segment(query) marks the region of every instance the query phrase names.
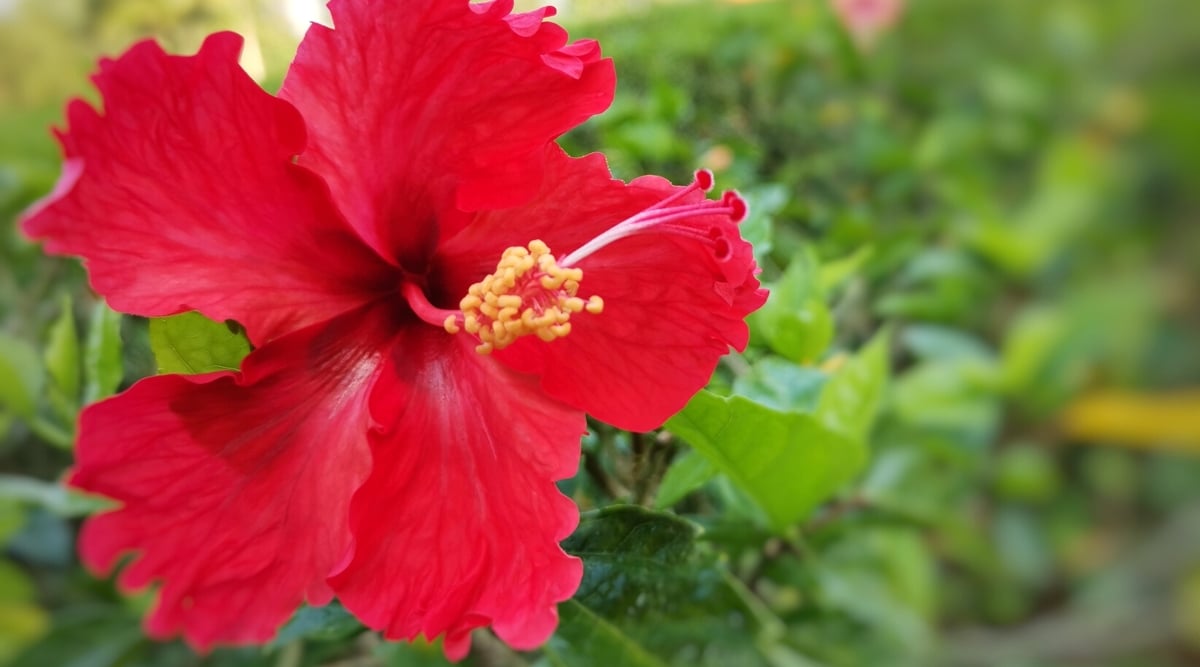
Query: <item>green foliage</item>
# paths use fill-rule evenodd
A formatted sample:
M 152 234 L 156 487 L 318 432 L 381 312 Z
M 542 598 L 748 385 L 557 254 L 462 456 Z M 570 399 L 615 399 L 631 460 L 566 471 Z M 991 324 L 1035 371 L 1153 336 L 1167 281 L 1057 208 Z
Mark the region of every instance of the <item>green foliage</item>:
M 702 486 L 718 474 L 719 470 L 709 459 L 695 451 L 689 451 L 680 456 L 665 473 L 655 498 L 655 507 L 666 508 L 673 506 L 689 494 Z
M 745 372 L 735 378 L 732 387 L 733 393 L 779 411 L 798 410 L 809 412 L 815 410 L 823 388 L 829 377 L 827 373 L 814 367 L 798 365 L 778 357 L 768 356 L 758 360 Z
M 52 388 L 52 399 L 63 413 L 71 416 L 77 408 L 73 404 L 80 391 L 81 357 L 79 340 L 74 320 L 71 300 L 64 297 L 61 314 L 48 333 L 44 359 L 45 364 Z
M 36 605 L 34 586 L 15 565 L 0 560 L 0 663 L 5 663 L 17 654 L 26 643 L 39 637 L 45 632 L 48 621 L 46 613 Z
M 834 324 L 831 314 L 824 301 L 819 272 L 815 259 L 809 254 L 802 254 L 791 262 L 778 282 L 766 285 L 773 295 L 767 304 L 751 317 L 752 331 L 763 338 L 772 350 L 783 357 L 798 363 L 809 362 L 819 358 L 832 340 Z
M 92 313 L 92 318 L 85 345 L 85 379 L 83 401 L 89 403 L 112 395 L 120 384 L 123 376 L 121 326 L 121 316 L 107 307 L 104 303 L 98 301 Z
M 111 604 L 80 606 L 68 610 L 55 619 L 51 632 L 8 664 L 12 667 L 41 667 L 47 665 L 58 665 L 64 667 L 115 667 L 119 665 L 134 665 L 138 667 L 152 667 L 157 659 L 167 657 L 172 651 L 148 646 L 137 624 L 137 618 L 131 611 Z
M 195 312 L 190 312 L 166 318 L 151 319 L 149 330 L 149 340 L 161 373 L 197 374 L 218 371 L 237 371 L 242 360 L 250 352 L 250 345 L 244 334 L 235 328 L 226 324 L 214 322 Z
M 885 329 L 856 356 L 845 362 L 823 387 L 815 414 L 828 428 L 859 441 L 865 440 L 875 421 L 885 390 L 889 366 L 887 354 L 888 336 Z
M 31 345 L 21 340 L 0 335 L 0 406 L 20 417 L 30 417 L 34 414 L 44 375 L 38 356 Z
M 37 479 L 13 475 L 0 474 L 0 502 L 23 502 L 63 517 L 80 517 L 89 515 L 111 505 L 104 500 L 80 494 L 61 485 L 42 481 Z
M 666 664 L 602 617 L 595 614 L 582 604 L 574 600 L 569 600 L 560 606 L 560 627 L 554 639 L 546 649 L 548 660 L 551 665 L 566 667 L 576 665 L 584 667 L 619 664 L 634 667 L 662 667 Z
M 307 607 L 300 609 L 280 631 L 272 642 L 273 646 L 283 646 L 301 639 L 312 639 L 320 641 L 338 641 L 362 632 L 363 627 L 341 604 L 335 602 L 322 607 Z

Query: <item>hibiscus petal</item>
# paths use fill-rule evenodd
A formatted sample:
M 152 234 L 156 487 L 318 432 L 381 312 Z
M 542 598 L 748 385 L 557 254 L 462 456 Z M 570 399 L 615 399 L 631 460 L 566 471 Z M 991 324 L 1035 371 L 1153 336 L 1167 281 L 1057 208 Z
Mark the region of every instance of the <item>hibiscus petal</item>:
M 650 232 L 622 239 L 584 258 L 578 265 L 585 272 L 578 296 L 601 295 L 605 310 L 596 316 L 582 312 L 571 318 L 571 334 L 547 344 L 530 335 L 494 355 L 517 371 L 540 374 L 544 390 L 554 397 L 618 427 L 639 432 L 656 428 L 708 382 L 719 358 L 732 347 L 742 350 L 749 339 L 744 317 L 764 303 L 767 294 L 760 289 L 752 249 L 726 216 L 705 216 L 727 233 L 728 246 L 719 258 L 711 244 L 674 234 Z M 441 300 L 452 304 L 469 286 L 494 270 L 502 249 L 541 238 L 560 258 L 607 229 L 681 189 L 659 178 L 645 177 L 628 184 L 612 178 L 601 155 L 570 159 L 557 148 L 547 151 L 547 177 L 542 190 L 528 206 L 480 214 L 472 225 L 439 249 L 433 281 L 443 286 Z M 699 201 L 703 194 L 695 191 L 681 202 Z
M 464 0 L 418 0 L 384 3 L 365 0 L 334 0 L 330 5 L 335 29 L 313 24 L 303 42 L 280 94 L 300 108 L 313 134 L 300 162 L 324 175 L 348 219 L 379 252 L 418 274 L 439 235 L 449 236 L 470 219 L 461 212 L 511 206 L 530 198 L 540 186 L 544 144 L 610 105 L 615 82 L 611 61 L 600 59 L 599 47 L 589 40 L 566 45 L 566 33 L 559 26 L 541 21 L 551 10 L 511 15 L 512 0 L 473 5 Z
M 69 131 L 57 133 L 67 160 L 56 190 L 30 210 L 22 225 L 29 235 L 45 239 L 47 252 L 84 256 L 93 287 L 117 310 L 145 316 L 160 316 L 195 309 L 216 320 L 234 319 L 245 325 L 256 343 L 325 319 L 363 303 L 372 285 L 386 279 L 386 267 L 353 233 L 329 202 L 328 189 L 318 176 L 292 162 L 305 145 L 305 125 L 294 108 L 262 91 L 236 64 L 242 38 L 229 32 L 211 36 L 194 57 L 167 56 L 154 42 L 141 42 L 115 61 L 103 61 L 94 81 L 105 99 L 104 114 L 78 99 L 69 106 Z
M 367 408 L 370 385 L 380 366 L 384 339 L 394 325 L 375 315 L 363 322 L 360 312 L 294 333 L 256 350 L 245 360 L 242 374 L 218 373 L 196 376 L 163 375 L 142 380 L 122 394 L 87 408 L 81 417 L 77 464 L 69 481 L 73 486 L 118 500 L 123 506 L 88 520 L 82 532 L 79 551 L 86 565 L 99 572 L 108 571 L 123 552 L 137 552 L 118 580 L 123 589 L 135 589 L 161 581 L 159 601 L 147 620 L 147 631 L 162 638 L 181 631 L 190 643 L 203 651 L 216 642 L 259 642 L 269 639 L 300 603 L 326 604 L 332 595 L 325 578 L 345 556 L 351 540 L 346 521 L 349 499 L 366 476 L 371 460 L 365 437 L 371 423 Z
M 371 434 L 372 472 L 352 501 L 350 523 L 356 545 L 354 557 L 330 580 L 340 600 L 369 626 L 383 630 L 389 638 L 446 635 L 446 654 L 456 660 L 467 653 L 470 629 L 490 624 L 500 638 L 519 650 L 534 648 L 546 640 L 557 625 L 556 603 L 573 595 L 583 572 L 580 561 L 565 554 L 557 543 L 575 528 L 578 516 L 576 505 L 559 492 L 553 482 L 573 475 L 579 460 L 579 439 L 586 429 L 582 414 L 543 396 L 534 378 L 518 375 L 474 352 L 472 342 L 423 325 L 403 332 L 371 396 L 371 411 L 384 426 Z

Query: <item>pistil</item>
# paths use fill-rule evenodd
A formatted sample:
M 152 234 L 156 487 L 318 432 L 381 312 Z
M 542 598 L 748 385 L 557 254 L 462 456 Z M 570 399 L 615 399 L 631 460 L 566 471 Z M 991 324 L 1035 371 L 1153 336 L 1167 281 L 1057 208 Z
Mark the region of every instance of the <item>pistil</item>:
M 647 232 L 666 233 L 688 237 L 712 244 L 717 258 L 722 259 L 729 253 L 729 242 L 721 225 L 713 222 L 711 216 L 723 216 L 738 224 L 748 214 L 748 206 L 736 191 L 726 191 L 720 200 L 705 199 L 683 204 L 676 203 L 691 193 L 699 191 L 708 192 L 713 188 L 713 176 L 708 170 L 696 171 L 693 182 L 685 188 L 606 230 L 559 260 L 559 265 L 565 267 L 577 266 L 582 260 L 618 240 Z

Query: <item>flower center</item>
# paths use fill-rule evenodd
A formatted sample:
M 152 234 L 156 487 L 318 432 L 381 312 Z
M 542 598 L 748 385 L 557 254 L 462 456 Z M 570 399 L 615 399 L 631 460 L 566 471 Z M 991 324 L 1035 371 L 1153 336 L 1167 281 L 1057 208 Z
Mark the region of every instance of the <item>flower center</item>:
M 544 242 L 534 239 L 527 247 L 513 246 L 504 251 L 495 271 L 470 287 L 459 304 L 461 315 L 448 315 L 443 322 L 444 329 L 452 335 L 464 330 L 480 339 L 476 351 L 484 354 L 507 347 L 522 336 L 533 334 L 548 342 L 567 335 L 571 332 L 570 316 L 583 310 L 595 315 L 603 311 L 603 300 L 597 295 L 585 300 L 577 295 L 583 275 L 582 269 L 561 267 Z

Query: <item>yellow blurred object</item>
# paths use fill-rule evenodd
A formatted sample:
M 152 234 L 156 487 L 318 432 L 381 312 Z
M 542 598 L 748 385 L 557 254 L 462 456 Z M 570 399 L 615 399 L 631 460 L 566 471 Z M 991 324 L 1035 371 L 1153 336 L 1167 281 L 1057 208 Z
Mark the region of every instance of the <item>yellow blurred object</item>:
M 1115 392 L 1096 393 L 1079 397 L 1063 411 L 1060 418 L 1063 431 L 1070 439 L 1118 444 L 1155 449 L 1165 449 L 1200 453 L 1200 388 L 1161 394 L 1146 394 Z

